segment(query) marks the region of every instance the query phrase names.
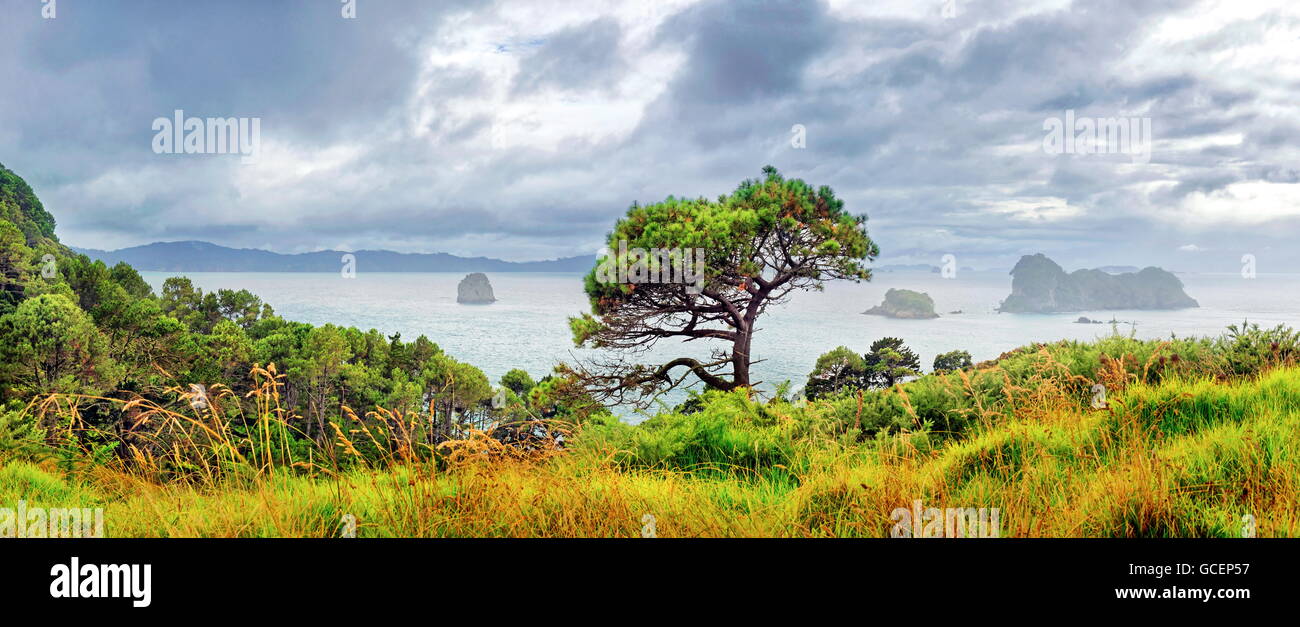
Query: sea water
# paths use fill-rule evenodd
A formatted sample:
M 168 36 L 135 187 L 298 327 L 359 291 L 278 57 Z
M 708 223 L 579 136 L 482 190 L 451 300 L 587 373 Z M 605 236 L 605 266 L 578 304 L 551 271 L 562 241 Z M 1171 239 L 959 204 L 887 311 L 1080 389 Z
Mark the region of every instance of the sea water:
M 801 389 L 818 356 L 840 345 L 864 354 L 874 340 L 888 336 L 899 337 L 919 355 L 927 372 L 936 354 L 958 349 L 968 351 L 977 362 L 1030 343 L 1070 339 L 1088 340 L 1112 333 L 1112 325 L 1075 324 L 1077 317 L 1120 321 L 1119 332 L 1149 338 L 1221 334 L 1227 325 L 1248 320 L 1266 326 L 1300 323 L 1300 274 L 1260 274 L 1250 280 L 1237 274 L 1178 274 L 1188 294 L 1199 301 L 1200 308 L 1166 311 L 1084 311 L 1065 314 L 998 314 L 996 308 L 1011 291 L 1011 277 L 1005 272 L 968 272 L 949 278 L 926 272 L 877 272 L 869 283 L 830 282 L 822 292 L 797 292 L 784 304 L 772 306 L 759 320 L 753 347 L 753 378 L 769 390 L 787 379 Z M 594 352 L 574 347 L 566 318 L 590 310 L 579 273 L 487 273 L 498 301 L 489 305 L 463 305 L 456 303 L 456 288 L 464 273 L 360 273 L 350 279 L 334 273 L 184 273 L 202 290 L 247 289 L 269 303 L 283 318 L 318 325 L 329 323 L 400 334 L 407 341 L 424 334 L 452 356 L 481 368 L 495 384 L 511 368 L 521 368 L 540 379 L 561 362 L 590 358 Z M 860 313 L 881 302 L 890 287 L 929 293 L 941 318 L 926 320 L 897 320 Z M 707 359 L 711 345 L 705 339 L 686 343 L 662 339 L 643 359 L 656 364 L 681 355 Z M 177 273 L 143 272 L 144 277 L 159 293 L 164 279 Z

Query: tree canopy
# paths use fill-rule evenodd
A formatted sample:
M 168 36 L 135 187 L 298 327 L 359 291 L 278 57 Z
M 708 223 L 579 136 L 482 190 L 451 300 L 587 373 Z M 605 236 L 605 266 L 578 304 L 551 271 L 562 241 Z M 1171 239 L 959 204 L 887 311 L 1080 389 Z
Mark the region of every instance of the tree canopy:
M 935 357 L 933 364 L 933 368 L 935 372 L 947 372 L 965 369 L 973 366 L 971 354 L 967 351 L 961 350 L 955 350 L 941 354 Z
M 898 338 L 886 337 L 872 343 L 867 354 L 860 356 L 847 347 L 841 346 L 819 357 L 806 383 L 804 392 L 806 399 L 813 400 L 834 395 L 846 390 L 888 388 L 908 378 L 920 375 L 920 358 Z
M 576 346 L 607 350 L 606 356 L 576 366 L 574 372 L 596 399 L 603 401 L 642 403 L 685 382 L 722 390 L 751 387 L 752 344 L 758 318 L 772 305 L 785 302 L 795 290 L 821 290 L 827 280 L 870 280 L 867 264 L 880 252 L 865 230 L 866 216 L 850 214 L 829 186 L 814 187 L 799 179 L 787 179 L 769 165 L 760 180 L 744 180 L 734 192 L 714 200 L 670 198 L 647 206 L 633 205 L 608 236 L 608 251 L 583 281 L 592 310 L 569 320 Z M 637 363 L 637 358 L 662 339 L 712 341 L 712 358 L 680 357 L 656 364 Z
M 8 371 L 8 378 L 27 393 L 98 393 L 116 383 L 116 368 L 108 356 L 105 340 L 89 316 L 63 295 L 48 294 L 23 301 L 15 311 L 0 318 L 0 361 Z

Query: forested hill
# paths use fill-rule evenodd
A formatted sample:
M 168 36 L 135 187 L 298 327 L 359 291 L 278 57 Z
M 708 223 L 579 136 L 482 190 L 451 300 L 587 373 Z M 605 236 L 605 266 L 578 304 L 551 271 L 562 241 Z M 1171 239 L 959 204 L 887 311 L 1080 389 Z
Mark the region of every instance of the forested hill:
M 58 242 L 55 233 L 55 221 L 52 215 L 47 212 L 28 184 L 20 177 L 0 163 L 0 218 L 14 224 L 24 236 L 28 247 L 37 247 L 46 242 Z
M 33 400 L 55 398 L 77 416 L 77 445 L 127 456 L 165 455 L 174 443 L 168 421 L 137 422 L 140 406 L 194 413 L 240 425 L 257 407 L 254 393 L 275 395 L 287 430 L 281 443 L 291 449 L 311 443 L 333 449 L 335 435 L 354 427 L 357 415 L 376 408 L 413 419 L 405 434 L 431 446 L 472 425 L 566 415 L 569 409 L 552 398 L 563 380 L 547 376 L 536 382 L 523 370 L 507 373 L 500 391 L 475 367 L 452 358 L 426 336 L 409 339 L 356 328 L 299 323 L 277 316 L 270 305 L 246 290 L 204 291 L 185 277 L 170 277 L 156 294 L 131 264 L 118 260 L 106 263 L 68 249 L 54 238 L 54 220 L 20 176 L 0 167 L 0 427 L 15 420 Z M 327 270 L 338 272 L 338 253 L 331 253 Z M 359 252 L 358 268 L 377 269 Z M 6 437 L 0 428 L 0 449 Z
M 532 262 L 512 262 L 483 257 L 469 258 L 443 253 L 407 254 L 381 250 L 348 252 L 331 250 L 297 254 L 282 254 L 264 250 L 230 248 L 199 241 L 162 242 L 113 251 L 73 248 L 77 252 L 110 265 L 124 261 L 139 270 L 177 272 L 337 272 L 341 267 L 341 259 L 346 254 L 355 255 L 357 271 L 365 272 L 585 272 L 594 265 L 595 256 L 583 256 Z

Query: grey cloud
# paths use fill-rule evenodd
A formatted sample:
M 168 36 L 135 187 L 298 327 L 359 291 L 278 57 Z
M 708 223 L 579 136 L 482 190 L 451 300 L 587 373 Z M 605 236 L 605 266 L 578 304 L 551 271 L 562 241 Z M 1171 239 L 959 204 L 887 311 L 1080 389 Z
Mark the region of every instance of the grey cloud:
M 824 5 L 813 0 L 796 0 L 785 2 L 771 0 L 743 3 L 713 0 L 691 8 L 669 20 L 660 30 L 661 41 L 678 41 L 684 39 L 690 51 L 690 61 L 671 89 L 678 103 L 699 102 L 714 106 L 750 102 L 761 97 L 770 97 L 797 91 L 800 85 L 802 70 L 815 56 L 827 50 L 842 26 L 826 16 Z
M 618 53 L 622 29 L 616 20 L 603 18 L 562 30 L 549 37 L 522 61 L 513 88 L 517 92 L 531 91 L 546 87 L 570 90 L 607 86 L 620 78 L 620 72 L 627 67 Z
M 1031 0 L 997 0 L 966 7 L 951 21 L 922 6 L 911 16 L 838 18 L 824 2 L 700 2 L 663 21 L 645 49 L 631 42 L 627 25 L 593 7 L 570 5 L 567 25 L 545 34 L 519 33 L 480 53 L 518 59 L 518 73 L 495 75 L 476 67 L 429 64 L 430 47 L 458 38 L 465 10 L 509 12 L 511 2 L 361 3 L 357 21 L 339 20 L 334 3 L 237 1 L 186 5 L 151 0 L 68 3 L 54 23 L 42 23 L 27 4 L 1 0 L 0 81 L 7 86 L 0 114 L 0 160 L 30 180 L 59 219 L 64 238 L 74 245 L 136 245 L 159 239 L 207 239 L 220 244 L 300 250 L 337 246 L 480 254 L 519 259 L 588 254 L 632 201 L 653 202 L 670 195 L 715 197 L 771 162 L 786 174 L 834 187 L 854 212 L 866 213 L 886 258 L 934 259 L 955 252 L 966 266 L 1010 265 L 1021 252 L 1056 252 L 1065 265 L 1150 264 L 1192 240 L 1209 249 L 1202 226 L 1167 220 L 1191 193 L 1209 194 L 1240 182 L 1296 183 L 1300 175 L 1288 158 L 1300 131 L 1263 98 L 1296 98 L 1300 85 L 1278 80 L 1262 86 L 1204 65 L 1128 56 L 1167 16 L 1191 14 L 1190 2 L 1104 0 L 1057 9 L 1035 7 Z M 556 149 L 484 146 L 502 113 L 490 107 L 451 116 L 452 106 L 503 89 L 518 99 L 557 90 L 568 98 L 607 97 L 643 55 L 660 52 L 684 54 L 683 62 L 627 135 L 567 139 Z M 193 115 L 261 116 L 265 135 L 325 164 L 331 148 L 354 150 L 349 172 L 322 169 L 290 188 L 250 189 L 239 164 L 217 157 L 163 159 L 149 152 L 150 121 L 178 107 Z M 1149 167 L 1133 168 L 1126 158 L 1046 154 L 1038 149 L 1044 119 L 1067 109 L 1091 116 L 1150 115 L 1160 145 Z M 1291 18 L 1270 15 L 1227 23 L 1177 50 L 1189 56 L 1248 45 Z M 1216 249 L 1283 250 L 1298 221 L 1285 217 L 1264 228 L 1231 224 L 1213 226 Z M 1078 213 L 1045 221 L 1023 221 L 989 204 L 1062 198 Z M 808 129 L 806 150 L 788 144 L 794 123 Z M 1242 135 L 1242 144 L 1203 142 L 1222 135 Z M 421 106 L 431 111 L 412 133 Z M 1194 263 L 1220 263 L 1209 252 Z

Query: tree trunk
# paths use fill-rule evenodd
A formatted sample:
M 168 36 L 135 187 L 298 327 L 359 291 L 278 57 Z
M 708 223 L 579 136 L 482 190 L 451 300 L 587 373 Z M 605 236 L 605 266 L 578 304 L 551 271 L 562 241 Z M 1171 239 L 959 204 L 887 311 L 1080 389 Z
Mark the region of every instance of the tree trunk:
M 739 339 L 734 343 L 732 356 L 734 376 L 733 380 L 734 388 L 747 387 L 751 386 L 750 375 L 750 348 L 752 340 L 752 331 L 747 320 L 745 329 L 741 330 Z

